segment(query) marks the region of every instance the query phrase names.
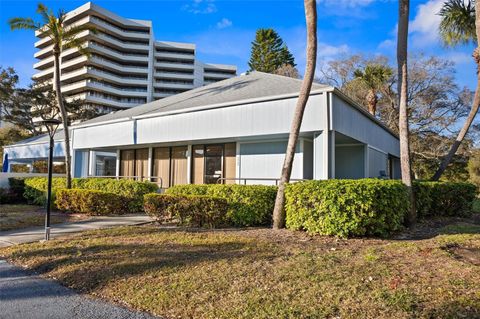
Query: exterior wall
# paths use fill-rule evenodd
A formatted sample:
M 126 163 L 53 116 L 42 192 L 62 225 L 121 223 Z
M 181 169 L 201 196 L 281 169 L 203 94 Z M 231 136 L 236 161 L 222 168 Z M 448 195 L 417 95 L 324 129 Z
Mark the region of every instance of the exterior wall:
M 385 129 L 373 121 L 369 116 L 354 108 L 335 94 L 331 94 L 332 103 L 331 118 L 331 129 L 353 138 L 363 143 L 374 147 L 399 158 L 399 140 Z
M 188 112 L 135 120 L 128 120 L 121 122 L 88 127 L 77 128 L 72 131 L 74 136 L 72 145 L 74 149 L 84 149 L 100 147 L 137 145 L 146 144 L 188 142 L 217 139 L 232 138 L 257 137 L 289 133 L 294 108 L 296 102 L 295 98 L 273 101 L 247 104 L 193 112 Z M 327 122 L 324 111 L 326 109 L 325 94 L 311 96 L 307 105 L 301 131 L 306 132 L 319 131 L 325 129 Z
M 373 178 L 386 177 L 388 173 L 388 155 L 378 150 L 369 147 L 368 150 L 368 177 Z M 382 171 L 385 175 L 382 175 Z
M 68 49 L 61 53 L 61 73 L 62 88 L 67 100 L 84 99 L 88 104 L 105 112 L 131 107 L 188 90 L 209 83 L 236 76 L 236 67 L 229 65 L 204 64 L 196 59 L 195 44 L 174 42 L 154 41 L 152 21 L 125 19 L 90 2 L 67 13 L 66 25 L 93 25 L 97 31 L 96 35 L 89 31 L 81 32 L 78 37 L 92 53 L 90 60 L 80 55 L 77 49 Z M 33 78 L 45 81 L 53 81 L 53 61 L 51 40 L 37 31 L 36 36 L 40 39 L 34 44 L 38 50 L 33 56 L 39 60 L 33 67 L 38 71 Z
M 239 166 L 239 178 L 250 178 L 248 179 L 261 178 L 278 179 L 280 176 L 283 163 L 285 157 L 285 153 L 287 145 L 287 141 L 267 141 L 263 142 L 240 143 Z M 303 154 L 300 146 L 298 143 L 291 176 L 292 179 L 304 179 L 303 164 Z M 259 183 L 259 181 L 250 180 L 252 181 L 247 181 L 247 184 Z M 274 182 L 260 182 L 267 184 L 274 184 Z
M 15 160 L 23 160 L 44 158 L 48 158 L 49 148 L 49 143 L 37 143 L 39 144 L 22 145 L 5 147 L 3 152 L 8 153 L 10 163 L 11 162 L 15 162 Z M 64 157 L 64 146 L 63 141 L 58 141 L 54 143 L 54 148 L 53 157 Z
M 366 177 L 365 170 L 365 146 L 361 145 L 337 145 L 335 148 L 335 178 L 342 179 L 358 179 Z

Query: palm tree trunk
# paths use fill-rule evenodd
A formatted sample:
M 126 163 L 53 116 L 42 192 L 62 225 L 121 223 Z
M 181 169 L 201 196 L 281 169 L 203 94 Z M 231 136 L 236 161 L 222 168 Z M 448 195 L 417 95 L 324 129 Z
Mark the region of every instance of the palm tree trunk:
M 370 89 L 366 97 L 368 108 L 369 113 L 375 116 L 376 110 L 376 106 L 378 102 L 378 99 L 376 93 L 374 89 Z
M 285 199 L 284 195 L 286 185 L 290 180 L 296 146 L 299 134 L 304 112 L 310 93 L 315 71 L 317 50 L 317 21 L 316 0 L 304 0 L 306 20 L 307 32 L 307 59 L 305 75 L 302 84 L 294 113 L 285 157 L 282 169 L 280 182 L 279 182 L 273 215 L 273 228 L 278 229 L 285 227 L 285 214 L 284 205 Z
M 480 39 L 480 4 L 478 1 L 475 5 L 475 23 L 476 29 L 477 47 L 473 53 L 473 57 L 477 66 L 477 85 L 474 96 L 471 109 L 467 118 L 463 126 L 451 148 L 448 154 L 444 158 L 441 163 L 438 169 L 433 176 L 431 180 L 438 181 L 448 166 L 470 128 L 476 115 L 478 112 L 480 101 L 480 47 L 478 46 L 478 42 Z
M 411 201 L 410 210 L 407 219 L 407 223 L 412 226 L 416 221 L 415 199 L 412 187 L 412 180 L 410 156 L 409 137 L 408 109 L 407 100 L 408 79 L 407 68 L 407 53 L 409 10 L 409 0 L 399 0 L 399 19 L 398 26 L 397 49 L 398 79 L 399 105 L 399 126 L 400 148 L 400 154 L 402 181 L 407 187 L 409 192 Z
M 66 179 L 66 187 L 70 190 L 72 182 L 71 171 L 70 141 L 68 125 L 68 114 L 64 104 L 63 97 L 61 90 L 60 73 L 60 50 L 54 50 L 54 87 L 56 93 L 57 101 L 62 119 L 63 125 L 64 139 L 65 157 Z

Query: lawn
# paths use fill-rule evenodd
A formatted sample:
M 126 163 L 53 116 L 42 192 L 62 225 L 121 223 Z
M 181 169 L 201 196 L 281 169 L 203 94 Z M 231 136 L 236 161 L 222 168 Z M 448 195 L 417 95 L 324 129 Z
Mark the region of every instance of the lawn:
M 0 205 L 0 231 L 4 231 L 24 228 L 36 226 L 43 226 L 45 223 L 45 213 L 44 209 L 38 206 L 26 205 L 17 204 L 19 205 Z M 51 217 L 51 223 L 53 224 L 83 219 L 84 217 L 80 215 L 65 214 L 58 212 L 52 212 Z
M 318 236 L 310 237 L 301 232 L 275 231 L 268 229 L 243 229 L 210 231 L 167 229 L 151 225 L 93 231 L 65 239 L 54 240 L 50 242 L 20 245 L 0 250 L 0 255 L 16 263 L 58 280 L 64 284 L 79 291 L 153 313 L 168 318 L 480 318 L 480 225 L 457 221 L 446 227 L 439 228 L 438 235 L 421 240 L 340 239 Z

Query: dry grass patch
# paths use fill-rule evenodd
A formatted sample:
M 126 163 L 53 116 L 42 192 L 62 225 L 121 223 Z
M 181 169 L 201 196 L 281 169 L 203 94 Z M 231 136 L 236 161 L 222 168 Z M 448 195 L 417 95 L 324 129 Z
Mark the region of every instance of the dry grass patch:
M 39 226 L 43 226 L 45 223 L 45 213 L 44 209 L 38 206 L 26 205 L 17 204 L 19 205 L 0 205 L 0 231 L 5 231 L 30 227 Z M 87 216 L 68 214 L 57 212 L 52 212 L 51 217 L 51 223 L 54 224 L 85 219 Z
M 64 284 L 82 292 L 98 296 L 169 318 L 480 318 L 480 267 L 454 255 L 447 247 L 480 249 L 480 233 L 458 234 L 454 231 L 426 240 L 395 240 L 359 239 L 342 240 L 328 237 L 310 237 L 301 232 L 275 231 L 268 229 L 197 231 L 163 229 L 153 226 L 144 226 L 93 231 L 67 239 L 11 247 L 0 251 L 0 255 L 36 271 L 59 280 Z

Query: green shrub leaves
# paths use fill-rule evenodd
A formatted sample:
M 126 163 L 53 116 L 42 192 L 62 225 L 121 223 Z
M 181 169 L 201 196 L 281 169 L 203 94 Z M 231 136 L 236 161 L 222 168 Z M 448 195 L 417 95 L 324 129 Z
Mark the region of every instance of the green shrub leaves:
M 334 235 L 342 237 L 357 236 L 379 236 L 384 237 L 401 228 L 408 208 L 409 199 L 406 187 L 399 181 L 371 179 L 363 179 L 361 180 L 333 180 L 300 182 L 288 185 L 286 191 L 286 224 L 288 228 L 296 230 L 305 230 L 312 234 Z
M 82 189 L 58 189 L 56 192 L 56 199 L 55 204 L 59 210 L 75 212 L 76 213 L 84 213 L 90 215 L 117 215 L 122 214 L 128 211 L 128 205 L 131 200 L 124 196 L 113 193 L 96 190 Z
M 222 198 L 218 198 L 202 195 L 178 195 L 156 194 L 148 194 L 144 196 L 144 209 L 146 213 L 160 222 L 164 222 L 176 220 L 182 225 L 188 226 L 213 228 L 226 225 L 228 205 L 227 201 Z
M 227 214 L 227 220 L 229 224 L 236 226 L 251 226 L 270 225 L 271 223 L 273 210 L 277 189 L 275 186 L 253 185 L 228 185 L 214 184 L 212 185 L 179 185 L 171 187 L 167 190 L 167 194 L 174 195 L 205 195 L 219 198 L 223 198 L 227 201 L 229 206 Z

